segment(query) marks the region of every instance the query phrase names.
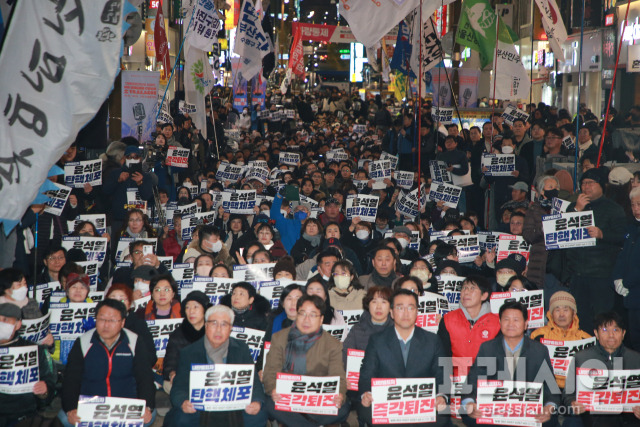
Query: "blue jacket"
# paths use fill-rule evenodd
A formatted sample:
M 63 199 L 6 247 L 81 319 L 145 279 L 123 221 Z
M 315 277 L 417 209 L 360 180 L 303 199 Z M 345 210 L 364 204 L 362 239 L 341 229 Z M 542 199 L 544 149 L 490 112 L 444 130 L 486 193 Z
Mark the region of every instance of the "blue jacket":
M 280 211 L 283 201 L 282 195 L 276 195 L 272 204 L 270 212 L 270 218 L 276 221 L 276 227 L 280 234 L 281 241 L 286 251 L 290 254 L 294 245 L 300 236 L 300 233 L 302 225 L 302 221 L 297 219 L 289 219 L 284 217 Z
M 637 262 L 640 258 L 640 224 L 633 224 L 628 227 L 622 251 L 618 255 L 613 272 L 613 280 L 622 279 L 625 287 L 629 290 L 629 294 L 624 298 L 624 306 L 629 309 L 640 309 L 640 263 Z
M 135 333 L 123 328 L 117 341 L 112 349 L 108 350 L 97 334 L 95 329 L 85 333 L 75 341 L 69 355 L 62 386 L 62 407 L 65 412 L 76 409 L 80 395 L 144 399 L 151 410 L 155 409 L 155 387 L 147 348 Z

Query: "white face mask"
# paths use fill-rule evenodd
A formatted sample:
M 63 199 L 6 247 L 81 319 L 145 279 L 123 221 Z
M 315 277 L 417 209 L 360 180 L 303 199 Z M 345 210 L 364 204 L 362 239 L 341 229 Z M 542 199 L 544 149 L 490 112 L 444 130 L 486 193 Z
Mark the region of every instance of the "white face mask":
M 351 282 L 351 280 L 349 276 L 337 275 L 338 276 L 334 276 L 334 282 L 337 288 L 343 290 L 347 289 L 349 286 Z
M 208 277 L 212 269 L 212 267 L 210 266 L 199 266 L 196 270 L 196 274 L 197 276 Z
M 513 154 L 513 147 L 509 146 L 503 146 L 501 150 L 503 154 Z
M 426 269 L 415 269 L 410 272 L 412 276 L 416 277 L 421 280 L 423 284 L 427 282 L 430 278 L 430 274 L 428 270 Z
M 12 336 L 15 329 L 15 325 L 10 323 L 0 322 L 0 340 L 4 341 L 9 340 Z
M 397 239 L 400 244 L 403 250 L 404 249 L 405 249 L 409 243 L 409 241 L 407 239 L 403 238 L 399 238 Z
M 214 252 L 220 252 L 220 249 L 221 251 L 223 245 L 221 241 L 219 240 L 214 243 L 209 245 L 213 253 Z
M 134 284 L 134 291 L 136 291 L 136 290 L 141 292 L 143 296 L 148 294 L 150 289 L 149 287 L 149 283 L 148 283 L 141 281 L 136 281 Z
M 270 210 L 263 210 L 262 209 L 261 214 L 268 216 L 266 217 L 270 217 Z
M 496 276 L 496 281 L 501 287 L 505 287 L 510 278 L 514 276 L 513 275 L 509 273 L 497 273 Z
M 243 166 L 245 164 L 244 161 L 238 161 L 235 163 L 239 166 Z
M 23 301 L 27 296 L 28 291 L 28 287 L 26 286 L 22 286 L 22 287 L 12 290 L 11 297 L 13 299 L 17 301 Z
M 138 159 L 126 159 L 125 163 L 128 168 L 132 167 L 131 166 L 131 165 L 140 163 L 140 160 Z
M 323 280 L 328 281 L 329 281 L 330 277 L 329 276 L 325 276 L 323 273 L 322 276 Z
M 369 238 L 369 232 L 366 230 L 359 230 L 355 232 L 357 238 L 361 240 L 365 240 Z

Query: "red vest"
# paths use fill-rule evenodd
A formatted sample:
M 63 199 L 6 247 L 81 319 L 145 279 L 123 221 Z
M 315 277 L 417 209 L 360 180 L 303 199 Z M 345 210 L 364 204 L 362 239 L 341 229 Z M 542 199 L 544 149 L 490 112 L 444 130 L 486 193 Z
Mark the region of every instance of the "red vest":
M 492 313 L 488 313 L 484 315 L 471 327 L 461 308 L 443 315 L 443 320 L 450 337 L 453 360 L 454 376 L 461 375 L 467 375 L 468 368 L 473 364 L 481 344 L 494 338 L 500 331 L 499 318 L 497 314 Z

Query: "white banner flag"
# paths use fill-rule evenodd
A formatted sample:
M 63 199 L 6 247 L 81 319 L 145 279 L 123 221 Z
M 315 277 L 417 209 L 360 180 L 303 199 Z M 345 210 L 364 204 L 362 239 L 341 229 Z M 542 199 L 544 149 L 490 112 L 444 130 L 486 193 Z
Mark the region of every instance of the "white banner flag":
M 238 24 L 238 29 L 235 42 L 234 53 L 240 56 L 240 67 L 239 72 L 244 80 L 249 81 L 262 69 L 262 59 L 272 50 L 272 46 L 270 38 L 263 30 L 259 16 L 255 6 L 253 0 L 244 0 L 240 13 Z M 258 0 L 259 8 L 261 8 L 261 0 Z
M 17 2 L 5 38 L 0 63 L 0 75 L 5 83 L 0 89 L 0 103 L 3 111 L 0 123 L 0 159 L 3 164 L 0 180 L 3 202 L 0 206 L 0 222 L 5 222 L 5 233 L 14 227 L 35 198 L 49 171 L 75 139 L 80 129 L 93 118 L 113 87 L 113 82 L 120 67 L 120 56 L 124 2 L 114 2 L 110 0 L 94 0 L 89 2 L 43 2 L 25 1 Z
M 523 65 L 520 57 L 513 44 L 508 43 L 498 40 L 498 44 L 496 53 L 497 59 L 494 64 L 497 69 L 493 71 L 490 86 L 495 88 L 495 99 L 514 100 L 528 98 L 530 90 L 530 81 L 529 76 Z M 494 77 L 498 79 L 495 87 L 493 81 Z
M 186 61 L 185 66 L 185 99 L 187 103 L 195 105 L 196 112 L 190 114 L 197 129 L 201 132 L 202 136 L 206 136 L 206 124 L 205 97 L 213 86 L 214 82 L 213 70 L 209 62 L 206 52 L 190 45 L 187 40 L 185 44 L 186 53 L 185 56 Z
M 542 23 L 548 38 L 549 44 L 554 54 L 558 58 L 564 58 L 564 53 L 561 47 L 567 39 L 567 31 L 557 4 L 555 0 L 535 0 L 541 13 L 542 19 Z
M 210 51 L 213 43 L 217 41 L 217 35 L 222 26 L 222 23 L 219 17 L 213 0 L 198 0 L 192 19 L 191 24 L 188 30 L 188 39 L 191 46 L 204 51 Z

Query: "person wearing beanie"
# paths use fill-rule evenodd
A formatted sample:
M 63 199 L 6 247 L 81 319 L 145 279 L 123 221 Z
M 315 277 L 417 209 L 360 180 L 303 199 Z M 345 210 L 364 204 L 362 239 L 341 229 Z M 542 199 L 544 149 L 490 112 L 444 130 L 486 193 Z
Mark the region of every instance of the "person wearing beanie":
M 278 260 L 275 265 L 273 269 L 273 276 L 274 280 L 284 279 L 295 280 L 297 276 L 296 271 L 296 266 L 293 258 L 289 256 L 285 256 Z
M 541 340 L 565 341 L 575 341 L 590 338 L 591 335 L 580 329 L 576 303 L 575 298 L 569 293 L 565 291 L 557 291 L 551 297 L 547 314 L 548 324 L 533 331 L 530 338 L 545 343 Z M 555 376 L 559 387 L 563 389 L 565 385 L 566 376 L 556 374 Z
M 83 302 L 92 303 L 93 301 L 88 295 L 90 291 L 90 278 L 85 274 L 81 274 L 71 273 L 67 278 L 65 289 L 66 296 L 59 301 L 62 303 L 81 303 Z
M 608 168 L 601 167 L 588 170 L 582 175 L 580 182 L 581 192 L 575 202 L 569 205 L 567 212 L 593 212 L 594 225 L 586 228 L 589 236 L 596 239 L 596 246 L 572 248 L 565 250 L 566 258 L 566 266 L 563 270 L 562 282 L 569 282 L 570 291 L 576 299 L 577 308 L 583 321 L 583 328 L 588 331 L 593 330 L 593 319 L 596 314 L 609 311 L 614 308 L 615 293 L 612 275 L 616 259 L 622 248 L 624 242 L 626 218 L 623 208 L 612 200 L 604 196 L 604 188 L 608 180 Z
M 235 316 L 233 326 L 248 328 L 265 331 L 268 325 L 267 320 L 267 316 L 271 307 L 270 302 L 264 297 L 258 294 L 255 287 L 247 282 L 238 282 L 233 285 L 231 293 L 223 296 L 220 300 L 220 304 L 230 307 L 234 312 Z
M 184 319 L 180 327 L 171 333 L 167 346 L 164 361 L 164 368 L 163 373 L 165 380 L 163 383 L 164 390 L 169 394 L 172 386 L 172 381 L 176 374 L 179 361 L 179 354 L 182 348 L 197 341 L 204 336 L 204 315 L 208 307 L 212 305 L 208 296 L 201 291 L 190 291 L 184 298 L 181 304 L 181 314 Z

